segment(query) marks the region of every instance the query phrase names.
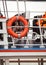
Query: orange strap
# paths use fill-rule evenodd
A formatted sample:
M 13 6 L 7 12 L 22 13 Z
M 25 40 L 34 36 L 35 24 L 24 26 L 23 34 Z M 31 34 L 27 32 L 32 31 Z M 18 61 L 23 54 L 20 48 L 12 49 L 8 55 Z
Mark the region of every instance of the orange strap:
M 40 26 L 42 26 L 43 22 L 46 21 L 46 19 L 40 19 Z M 42 18 L 46 18 L 46 11 L 45 13 L 42 17 Z M 39 21 L 37 21 L 36 24 L 39 25 Z M 46 23 L 45 24 L 46 26 Z M 43 26 L 44 26 L 44 25 L 43 24 Z

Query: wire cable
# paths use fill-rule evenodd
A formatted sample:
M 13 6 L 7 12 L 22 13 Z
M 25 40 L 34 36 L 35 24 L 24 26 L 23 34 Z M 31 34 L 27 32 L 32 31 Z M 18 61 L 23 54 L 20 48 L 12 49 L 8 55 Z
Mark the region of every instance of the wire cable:
M 24 0 L 25 12 L 25 16 L 26 14 L 26 0 Z
M 2 0 L 3 7 L 4 11 L 3 11 L 5 16 L 6 16 L 5 9 L 4 0 Z
M 7 4 L 6 0 L 5 1 L 5 5 L 7 14 L 7 19 L 8 17 L 8 13 Z
M 17 2 L 17 6 L 18 16 L 20 15 L 19 10 L 19 2 L 20 1 L 16 0 Z
M 40 37 L 41 41 L 41 47 L 44 47 L 43 42 L 42 31 L 40 24 L 40 18 L 39 21 L 39 27 L 41 38 Z

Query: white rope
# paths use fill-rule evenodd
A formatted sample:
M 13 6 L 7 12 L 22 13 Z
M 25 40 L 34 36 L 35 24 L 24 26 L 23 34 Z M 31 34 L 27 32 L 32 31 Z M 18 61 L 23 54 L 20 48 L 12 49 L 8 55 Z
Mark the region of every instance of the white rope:
M 25 12 L 36 13 L 44 13 L 46 11 L 27 11 Z M 18 12 L 16 11 L 7 11 L 10 12 Z M 19 12 L 23 12 L 25 11 L 21 11 Z M 3 11 L 2 10 L 2 12 L 3 12 Z M 6 12 L 6 11 L 5 10 L 5 12 Z
M 8 18 L 8 13 L 7 4 L 6 0 L 5 0 L 5 4 L 7 15 L 7 20 Z
M 41 38 L 40 37 L 41 41 L 41 46 L 43 46 L 43 41 L 42 32 L 40 22 L 40 18 L 39 21 L 39 27 Z
M 6 16 L 5 9 L 4 0 L 2 0 L 3 7 L 4 11 L 3 11 L 5 16 Z
M 16 0 L 17 2 L 17 6 L 18 16 L 20 15 L 19 12 L 19 2 L 20 1 Z
M 6 3 L 6 0 L 2 0 L 2 3 L 3 3 L 4 15 L 8 18 L 8 9 L 7 9 L 7 3 Z M 7 15 L 6 15 L 6 12 L 7 12 Z M 5 9 L 6 8 L 6 9 Z M 6 10 L 6 11 L 5 11 Z
M 26 14 L 26 0 L 24 0 L 25 12 L 25 16 Z

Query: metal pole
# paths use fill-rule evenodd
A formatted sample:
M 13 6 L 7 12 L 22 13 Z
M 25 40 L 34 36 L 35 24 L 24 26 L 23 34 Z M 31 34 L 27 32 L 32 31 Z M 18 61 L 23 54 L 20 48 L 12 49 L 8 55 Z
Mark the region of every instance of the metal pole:
M 0 59 L 0 65 L 3 65 L 3 59 Z
M 9 58 L 5 59 L 5 65 L 9 65 L 9 59 L 7 59 Z
M 40 59 L 38 57 L 38 65 L 40 65 Z
M 41 65 L 43 65 L 43 58 L 41 58 Z
M 41 38 L 41 47 L 40 45 L 41 48 L 44 47 L 43 42 L 42 32 L 40 24 L 40 19 L 38 20 L 39 22 L 39 26 Z
M 20 59 L 18 57 L 18 65 L 20 65 Z

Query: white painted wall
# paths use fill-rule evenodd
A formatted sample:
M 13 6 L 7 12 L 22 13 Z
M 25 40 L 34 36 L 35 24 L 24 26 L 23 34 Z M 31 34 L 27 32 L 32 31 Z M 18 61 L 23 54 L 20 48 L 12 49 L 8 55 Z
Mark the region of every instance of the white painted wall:
M 36 2 L 28 1 L 26 3 L 26 11 L 28 11 L 29 12 L 30 10 L 30 18 L 32 18 L 36 15 L 43 15 L 46 10 L 46 2 L 38 2 L 34 1 Z M 17 10 L 17 2 L 15 1 L 7 1 L 8 13 L 9 18 L 13 16 L 18 13 Z M 19 1 L 19 11 L 21 14 L 23 12 L 20 12 L 21 11 L 25 12 L 25 8 L 24 1 Z M 0 1 L 0 8 L 2 12 L 3 10 L 2 1 Z M 29 22 L 30 22 L 30 26 L 32 26 L 32 20 L 34 19 L 30 19 Z M 11 12 L 12 11 L 14 12 Z M 4 13 L 3 12 L 3 14 L 4 14 Z
M 42 11 L 46 11 L 46 2 L 32 2 L 28 1 L 30 2 L 26 2 L 26 11 L 31 11 L 30 16 L 30 18 L 32 18 L 36 15 L 43 15 L 45 13 Z M 7 1 L 8 11 L 13 11 L 15 12 L 8 12 L 9 17 L 11 17 L 15 15 L 17 13 L 15 11 L 17 11 L 17 2 L 11 1 Z M 23 2 L 19 2 L 19 11 L 24 11 L 25 12 L 24 2 L 22 1 Z M 32 64 L 34 63 L 30 64 L 31 63 L 27 64 L 29 63 L 25 64 L 23 62 L 23 65 L 39 65 L 36 63 Z M 3 8 L 1 0 L 0 2 L 0 8 L 2 12 L 3 10 Z M 30 20 L 30 25 L 32 25 L 32 20 Z M 14 65 L 19 65 L 17 64 L 16 64 Z M 36 12 L 31 12 L 34 11 Z M 20 64 L 22 65 L 22 63 Z M 41 12 L 40 13 L 40 11 L 41 11 Z M 3 14 L 4 16 L 4 13 Z M 10 63 L 10 65 L 11 65 L 11 64 Z M 12 63 L 12 65 L 13 65 L 13 64 Z M 46 64 L 45 63 L 45 65 L 46 65 Z
M 29 2 L 26 2 L 26 11 L 39 11 L 40 12 L 40 11 L 46 11 L 46 2 L 31 2 L 29 1 Z M 17 11 L 17 2 L 16 1 L 7 1 L 8 11 Z M 22 2 L 21 1 L 19 2 L 19 11 L 25 11 L 25 6 L 24 6 L 24 2 L 23 1 Z M 2 6 L 2 2 L 0 1 L 0 8 L 3 11 L 3 6 Z M 9 17 L 10 17 L 16 14 L 16 12 L 12 13 L 9 14 Z M 33 14 L 31 13 L 31 17 L 33 17 L 34 16 L 34 13 Z M 37 15 L 40 14 L 40 13 L 37 13 Z M 36 15 L 36 12 L 35 12 L 35 15 Z M 42 13 L 42 12 L 41 13 Z
M 36 2 L 29 1 L 27 2 L 26 3 L 26 11 L 31 11 L 30 16 L 30 18 L 32 18 L 36 15 L 43 15 L 44 13 L 45 10 L 46 12 L 46 2 L 38 2 L 34 1 Z M 15 1 L 7 1 L 7 3 L 8 11 L 13 11 L 15 12 L 8 12 L 8 15 L 10 17 L 11 17 L 18 13 L 17 11 L 16 13 L 17 9 L 17 2 Z M 23 11 L 25 12 L 25 8 L 24 1 L 20 1 L 19 4 L 19 11 Z M 0 8 L 2 12 L 3 10 L 3 8 L 1 0 L 0 2 Z M 32 21 L 31 19 L 30 22 Z M 19 12 L 21 13 L 23 12 Z M 30 25 L 32 25 L 31 23 Z M 33 11 L 35 12 L 32 12 Z M 3 14 L 4 14 L 4 13 L 3 12 Z

